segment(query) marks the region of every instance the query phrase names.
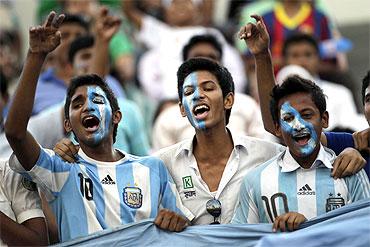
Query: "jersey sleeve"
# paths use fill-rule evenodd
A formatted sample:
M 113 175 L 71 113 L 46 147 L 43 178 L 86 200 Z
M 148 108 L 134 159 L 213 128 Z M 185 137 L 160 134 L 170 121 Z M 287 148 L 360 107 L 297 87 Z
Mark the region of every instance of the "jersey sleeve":
M 259 223 L 259 219 L 258 208 L 256 203 L 254 199 L 253 200 L 254 196 L 253 186 L 248 182 L 248 177 L 250 176 L 246 176 L 241 186 L 239 194 L 239 200 L 235 213 L 231 222 L 231 223 L 235 224 L 258 223 Z
M 160 207 L 168 209 L 177 213 L 185 216 L 189 221 L 193 220 L 194 216 L 182 203 L 180 196 L 177 190 L 172 178 L 162 162 L 161 163 L 160 171 L 161 183 L 161 196 Z
M 4 179 L 2 182 L 7 192 L 8 199 L 11 205 L 11 209 L 13 212 L 17 222 L 21 224 L 25 221 L 30 219 L 40 217 L 45 218 L 41 206 L 41 200 L 37 190 L 36 184 L 18 174 L 13 171 L 6 165 L 5 167 L 5 174 Z
M 370 185 L 369 180 L 364 170 L 362 169 L 357 173 L 349 177 L 346 177 L 345 180 L 347 184 L 349 192 L 349 200 L 350 202 L 354 202 L 362 199 L 366 199 L 370 198 Z
M 10 167 L 15 171 L 22 174 L 25 177 L 35 182 L 46 195 L 49 201 L 57 197 L 59 193 L 62 189 L 69 176 L 69 173 L 73 165 L 64 161 L 51 150 L 41 148 L 39 157 L 34 166 L 30 171 L 26 171 L 19 162 L 15 155 L 13 153 L 9 161 Z

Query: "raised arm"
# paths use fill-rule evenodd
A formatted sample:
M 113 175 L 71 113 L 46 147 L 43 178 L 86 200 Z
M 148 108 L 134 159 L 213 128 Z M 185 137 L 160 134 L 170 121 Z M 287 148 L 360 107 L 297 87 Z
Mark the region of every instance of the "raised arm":
M 55 49 L 60 44 L 61 34 L 58 29 L 64 18 L 64 15 L 57 16 L 55 12 L 51 12 L 43 25 L 30 28 L 29 33 L 29 49 L 16 92 L 15 93 L 14 99 L 9 111 L 8 117 L 5 124 L 5 131 L 8 141 L 19 161 L 26 170 L 29 170 L 33 167 L 39 156 L 40 151 L 40 147 L 32 136 L 27 130 L 27 127 L 34 103 L 35 92 L 40 71 L 47 54 Z
M 123 0 L 122 3 L 122 9 L 125 15 L 136 27 L 136 28 L 141 29 L 142 25 L 142 22 L 144 14 L 135 6 L 134 0 Z
M 256 24 L 249 23 L 240 29 L 239 36 L 240 39 L 244 39 L 249 49 L 254 56 L 255 60 L 258 89 L 258 92 L 260 103 L 262 117 L 265 129 L 269 132 L 275 135 L 275 129 L 271 114 L 270 115 L 269 105 L 271 97 L 270 94 L 275 84 L 275 80 L 273 72 L 273 68 L 271 59 L 271 55 L 269 49 L 269 35 L 265 25 L 261 16 L 255 15 L 251 15 L 256 20 Z
M 109 60 L 109 43 L 113 36 L 118 31 L 121 21 L 118 17 L 110 16 L 107 8 L 104 7 L 100 9 L 99 15 L 96 20 L 95 39 L 94 49 L 92 59 L 91 70 L 90 72 L 97 74 L 103 78 L 106 74 L 108 70 Z

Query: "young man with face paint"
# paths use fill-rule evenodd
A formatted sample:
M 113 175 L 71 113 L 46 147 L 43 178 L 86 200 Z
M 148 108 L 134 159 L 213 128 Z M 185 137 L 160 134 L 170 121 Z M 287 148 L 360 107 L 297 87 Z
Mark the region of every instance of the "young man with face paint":
M 239 187 L 243 177 L 253 168 L 283 151 L 284 147 L 277 144 L 256 138 L 238 135 L 229 130 L 227 126 L 234 101 L 234 84 L 230 73 L 218 63 L 206 58 L 192 58 L 183 63 L 178 70 L 178 90 L 180 110 L 183 117 L 187 117 L 195 131 L 195 135 L 176 144 L 159 151 L 155 154 L 163 160 L 175 182 L 183 203 L 195 216 L 192 224 L 230 223 L 237 204 Z
M 67 132 L 72 131 L 81 147 L 74 165 L 65 162 L 51 150 L 41 148 L 31 134 L 27 132 L 27 126 L 32 110 L 38 77 L 47 54 L 55 49 L 60 43 L 61 34 L 58 28 L 63 21 L 64 15 L 57 16 L 52 11 L 42 26 L 30 28 L 30 45 L 26 60 L 15 96 L 5 126 L 5 133 L 14 152 L 9 162 L 11 167 L 37 183 L 45 194 L 57 218 L 60 240 L 64 241 L 78 237 L 84 236 L 97 231 L 144 219 L 156 217 L 155 224 L 161 228 L 173 231 L 180 231 L 186 227 L 187 221 L 181 214 L 191 220 L 193 216 L 182 204 L 172 181 L 162 161 L 152 157 L 139 158 L 113 148 L 118 123 L 121 119 L 121 115 L 116 98 L 104 81 L 98 75 L 88 75 L 77 77 L 72 80 L 68 89 L 65 107 L 65 117 L 64 126 Z
M 319 138 L 323 128 L 328 126 L 329 115 L 326 109 L 325 97 L 321 89 L 314 82 L 295 76 L 291 76 L 286 79 L 281 86 L 277 85 L 273 89 L 270 109 L 276 130 L 276 135 L 282 138 L 288 147 L 288 149 L 252 171 L 245 177 L 240 190 L 240 202 L 233 219 L 234 223 L 273 223 L 273 230 L 290 231 L 298 229 L 300 224 L 307 220 L 358 200 L 370 198 L 370 186 L 368 178 L 363 170 L 350 177 L 334 180 L 331 176 L 331 170 L 336 157 L 333 151 L 322 146 Z

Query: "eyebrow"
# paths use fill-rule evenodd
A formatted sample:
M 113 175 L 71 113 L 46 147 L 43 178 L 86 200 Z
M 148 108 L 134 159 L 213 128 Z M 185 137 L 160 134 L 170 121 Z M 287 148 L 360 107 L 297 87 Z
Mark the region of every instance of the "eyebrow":
M 82 99 L 84 97 L 81 95 L 79 95 L 77 96 L 73 98 L 72 97 L 71 103 L 75 102 Z

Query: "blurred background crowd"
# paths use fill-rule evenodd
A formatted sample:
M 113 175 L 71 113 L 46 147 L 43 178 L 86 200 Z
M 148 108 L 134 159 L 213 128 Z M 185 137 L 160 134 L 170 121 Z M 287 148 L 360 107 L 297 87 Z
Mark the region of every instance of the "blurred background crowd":
M 250 15 L 255 13 L 263 17 L 271 37 L 270 44 L 277 82 L 292 73 L 312 79 L 322 87 L 327 97 L 330 120 L 329 129 L 350 132 L 365 129 L 368 125 L 363 114 L 363 105 L 361 97 L 361 81 L 370 67 L 370 2 L 366 0 L 343 1 L 339 0 L 145 0 L 138 1 L 97 0 L 0 0 L 0 71 L 1 75 L 0 124 L 0 158 L 8 158 L 11 152 L 3 132 L 3 123 L 16 86 L 28 45 L 28 27 L 42 22 L 51 10 L 68 15 L 60 29 L 62 33 L 62 44 L 48 57 L 39 80 L 33 113 L 28 127 L 41 145 L 47 148 L 53 148 L 56 142 L 65 135 L 63 128 L 63 103 L 69 80 L 74 76 L 86 73 L 89 69 L 95 33 L 94 20 L 101 5 L 107 6 L 112 14 L 120 16 L 122 23 L 119 31 L 111 40 L 109 46 L 109 65 L 106 70 L 106 79 L 119 99 L 123 117 L 118 134 L 116 146 L 136 155 L 145 155 L 193 135 L 193 129 L 186 119 L 182 118 L 178 109 L 176 71 L 183 60 L 197 55 L 208 56 L 220 62 L 229 69 L 234 79 L 237 94 L 230 128 L 242 134 L 265 138 L 273 138 L 264 130 L 259 111 L 254 61 L 245 44 L 237 38 L 238 29 L 251 20 Z M 185 54 L 183 48 L 192 43 L 213 44 L 214 53 L 203 55 L 210 49 L 201 46 L 196 50 Z M 193 37 L 206 34 L 212 37 L 200 41 Z

